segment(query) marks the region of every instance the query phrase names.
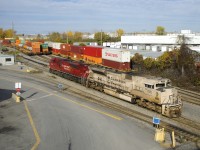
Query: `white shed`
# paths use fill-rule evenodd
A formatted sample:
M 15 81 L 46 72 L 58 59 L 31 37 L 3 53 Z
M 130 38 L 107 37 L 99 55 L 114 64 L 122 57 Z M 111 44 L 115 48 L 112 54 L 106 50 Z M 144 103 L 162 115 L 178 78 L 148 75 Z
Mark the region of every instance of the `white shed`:
M 14 56 L 10 55 L 0 55 L 0 65 L 4 66 L 7 65 L 13 65 L 14 63 Z

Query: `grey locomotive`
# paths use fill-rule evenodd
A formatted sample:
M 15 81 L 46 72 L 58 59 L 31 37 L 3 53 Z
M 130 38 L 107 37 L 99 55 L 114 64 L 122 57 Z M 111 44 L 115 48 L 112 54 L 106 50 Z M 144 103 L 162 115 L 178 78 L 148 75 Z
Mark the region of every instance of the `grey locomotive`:
M 181 98 L 179 97 L 176 89 L 169 84 L 171 84 L 169 79 L 168 79 L 157 77 L 149 76 L 151 77 L 139 76 L 125 73 L 99 68 L 94 67 L 90 67 L 90 72 L 87 81 L 87 86 L 101 91 L 118 98 L 128 101 L 132 103 L 136 103 L 141 106 L 155 111 L 169 117 L 178 117 L 181 115 L 182 103 Z

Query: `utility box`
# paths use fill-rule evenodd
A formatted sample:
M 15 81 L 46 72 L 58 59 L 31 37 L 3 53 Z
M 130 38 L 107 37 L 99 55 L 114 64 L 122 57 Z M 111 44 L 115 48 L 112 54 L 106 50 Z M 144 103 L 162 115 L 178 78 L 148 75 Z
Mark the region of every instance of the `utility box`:
M 14 65 L 14 56 L 10 55 L 4 55 L 0 54 L 0 64 L 1 66 L 10 65 Z
M 165 140 L 165 135 L 164 128 L 160 129 L 156 128 L 155 135 L 155 141 L 158 142 L 164 142 Z

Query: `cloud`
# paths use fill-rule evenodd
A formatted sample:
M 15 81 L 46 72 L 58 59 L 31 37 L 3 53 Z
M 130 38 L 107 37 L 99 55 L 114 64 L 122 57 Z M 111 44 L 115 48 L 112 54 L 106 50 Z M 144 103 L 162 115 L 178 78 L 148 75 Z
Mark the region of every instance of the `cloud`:
M 0 9 L 0 27 L 9 28 L 12 21 L 14 22 L 17 32 L 34 33 L 43 32 L 41 31 L 50 32 L 50 30 L 63 32 L 67 30 L 86 31 L 92 32 L 96 30 L 114 31 L 119 28 L 123 27 L 124 30 L 128 32 L 141 31 L 154 31 L 157 25 L 163 25 L 167 30 L 176 31 L 181 29 L 186 26 L 193 30 L 198 31 L 198 24 L 200 20 L 200 9 L 199 11 L 200 1 L 196 0 L 122 0 L 108 0 L 104 1 L 100 0 L 36 0 L 7 0 L 1 2 Z

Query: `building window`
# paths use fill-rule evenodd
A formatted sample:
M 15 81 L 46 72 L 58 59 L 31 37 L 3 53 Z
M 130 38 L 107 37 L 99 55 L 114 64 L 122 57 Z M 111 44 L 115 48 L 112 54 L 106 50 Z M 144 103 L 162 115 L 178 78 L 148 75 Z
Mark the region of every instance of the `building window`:
M 5 60 L 6 62 L 10 62 L 11 60 L 11 58 L 6 58 Z

